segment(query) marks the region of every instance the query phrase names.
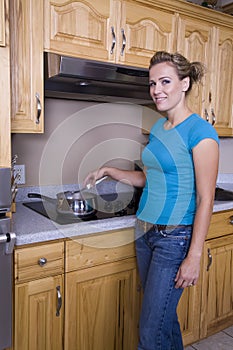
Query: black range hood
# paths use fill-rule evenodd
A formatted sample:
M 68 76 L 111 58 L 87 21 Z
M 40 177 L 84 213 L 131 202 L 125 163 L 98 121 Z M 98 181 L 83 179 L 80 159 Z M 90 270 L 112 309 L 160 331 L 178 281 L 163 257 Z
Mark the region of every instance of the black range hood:
M 104 102 L 129 102 L 143 105 L 153 103 L 149 93 L 149 86 L 148 82 L 149 70 L 147 69 L 131 67 L 120 65 L 70 57 L 57 55 L 52 53 L 45 53 L 45 96 L 48 97 L 81 100 Z

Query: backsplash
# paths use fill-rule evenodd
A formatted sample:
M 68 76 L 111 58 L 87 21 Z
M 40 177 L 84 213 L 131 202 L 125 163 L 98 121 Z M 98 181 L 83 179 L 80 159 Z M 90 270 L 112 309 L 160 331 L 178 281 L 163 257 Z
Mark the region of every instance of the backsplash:
M 149 108 L 131 104 L 119 104 L 101 103 L 67 100 L 45 99 L 45 134 L 12 134 L 12 154 L 18 154 L 17 164 L 24 164 L 26 171 L 26 183 L 24 187 L 44 185 L 77 184 L 81 182 L 88 172 L 101 166 L 106 165 L 116 166 L 125 169 L 134 169 L 134 160 L 140 159 L 142 149 L 147 141 L 147 137 L 141 133 L 142 123 L 142 117 Z M 233 148 L 233 138 L 222 138 L 220 142 L 220 151 L 219 174 L 233 174 L 232 152 Z M 151 109 L 147 114 L 151 116 Z

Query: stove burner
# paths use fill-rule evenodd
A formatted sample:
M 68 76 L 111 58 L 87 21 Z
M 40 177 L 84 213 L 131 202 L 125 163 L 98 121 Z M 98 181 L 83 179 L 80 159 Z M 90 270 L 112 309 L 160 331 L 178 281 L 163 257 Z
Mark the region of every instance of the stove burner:
M 118 196 L 116 193 L 101 195 L 100 197 L 99 195 L 100 201 L 104 200 L 104 205 L 101 204 L 102 210 L 97 209 L 96 213 L 92 215 L 88 215 L 83 217 L 76 217 L 73 215 L 65 214 L 61 214 L 56 211 L 56 204 L 49 203 L 46 201 L 39 200 L 35 201 L 24 202 L 23 205 L 44 216 L 52 220 L 61 225 L 76 223 L 83 221 L 90 221 L 110 218 L 122 216 L 133 215 L 136 213 L 140 196 L 137 191 L 134 194 L 126 192 L 120 194 L 120 200 L 117 200 Z

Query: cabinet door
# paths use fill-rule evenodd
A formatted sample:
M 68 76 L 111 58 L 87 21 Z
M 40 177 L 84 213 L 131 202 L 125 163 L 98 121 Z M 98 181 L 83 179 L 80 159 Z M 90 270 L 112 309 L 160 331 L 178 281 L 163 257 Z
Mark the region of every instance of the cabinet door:
M 60 293 L 63 294 L 63 276 L 56 276 L 39 280 L 35 280 L 24 284 L 17 285 L 15 291 L 15 324 L 14 349 L 21 350 L 62 350 L 63 348 L 62 342 L 63 336 L 63 305 L 58 316 L 56 314 L 60 307 L 59 303 L 60 299 L 58 293 L 57 287 L 60 287 Z
M 201 281 L 199 280 L 198 284 L 194 287 L 189 287 L 185 289 L 179 302 L 177 311 L 184 344 L 185 345 L 193 343 L 199 339 L 199 334 L 200 312 L 201 303 L 200 296 Z
M 216 94 L 214 98 L 215 107 L 213 107 L 213 113 L 216 117 L 216 121 L 215 126 L 220 136 L 233 136 L 233 78 L 232 74 L 233 60 L 233 30 L 229 29 L 230 28 L 219 27 L 217 35 L 217 39 L 218 44 L 217 49 L 217 55 L 218 59 L 216 62 L 216 79 L 215 84 L 216 90 Z
M 224 237 L 206 241 L 204 249 L 204 265 L 203 276 L 202 295 L 201 318 L 201 322 L 200 333 L 201 337 L 205 337 L 217 332 L 232 325 L 233 313 L 232 305 L 233 295 L 233 285 L 232 281 L 233 271 L 233 235 L 229 235 Z
M 39 133 L 43 132 L 43 43 L 43 0 L 16 0 L 10 2 L 11 47 L 11 96 L 12 100 L 11 104 L 12 128 L 12 132 Z
M 117 46 L 117 61 L 134 66 L 140 66 L 148 68 L 150 59 L 157 50 L 164 50 L 173 51 L 175 44 L 174 36 L 175 32 L 176 19 L 173 13 L 154 5 L 142 4 L 137 3 L 127 0 L 121 0 L 121 16 L 120 27 L 118 33 L 119 43 Z M 123 34 L 125 37 L 125 48 L 123 51 Z
M 0 103 L 1 107 L 0 112 L 0 166 L 9 167 L 11 162 L 11 142 L 10 135 L 11 130 L 10 121 L 10 67 L 9 63 L 10 59 L 9 34 L 9 1 L 0 0 L 0 87 L 1 85 Z
M 202 62 L 207 65 L 207 70 L 203 80 L 202 84 L 195 84 L 189 97 L 188 102 L 191 110 L 198 113 L 203 117 L 205 117 L 205 110 L 209 113 L 211 98 L 211 75 L 213 71 L 213 65 L 214 55 L 212 41 L 214 40 L 213 35 L 213 25 L 209 24 L 196 18 L 180 15 L 179 18 L 177 42 L 177 51 L 181 53 L 191 61 L 198 61 Z
M 65 349 L 88 350 L 107 350 L 111 349 L 122 350 L 135 350 L 137 345 L 137 329 L 139 314 L 139 306 L 140 294 L 137 290 L 137 278 L 135 257 L 129 259 L 85 269 L 67 273 L 66 281 L 65 330 Z
M 44 44 L 45 50 L 55 52 L 69 56 L 75 56 L 83 58 L 90 58 L 98 60 L 114 60 L 114 53 L 111 54 L 112 37 L 111 26 L 115 32 L 115 25 L 110 18 L 110 12 L 112 11 L 109 0 L 89 0 L 85 1 L 81 0 L 72 0 L 68 1 L 64 0 L 45 0 L 45 40 Z

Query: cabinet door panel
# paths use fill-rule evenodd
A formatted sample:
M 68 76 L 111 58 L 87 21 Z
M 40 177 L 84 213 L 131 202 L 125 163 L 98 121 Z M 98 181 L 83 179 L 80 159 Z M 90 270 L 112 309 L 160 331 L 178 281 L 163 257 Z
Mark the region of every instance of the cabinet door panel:
M 38 133 L 43 132 L 43 74 L 44 76 L 43 67 L 43 0 L 34 1 L 32 0 L 19 0 L 10 2 L 11 48 L 11 84 L 12 108 L 11 112 L 12 122 L 12 132 L 34 132 Z
M 199 333 L 200 311 L 200 290 L 201 282 L 200 279 L 198 283 L 195 287 L 185 288 L 185 289 L 178 305 L 178 316 L 184 344 L 185 345 L 193 343 L 199 339 Z
M 124 54 L 122 56 L 120 50 L 121 52 L 122 45 L 118 45 L 117 59 L 130 65 L 148 67 L 150 59 L 155 52 L 159 50 L 165 50 L 172 51 L 175 46 L 175 39 L 174 35 L 175 31 L 175 17 L 172 12 L 159 10 L 154 7 L 144 4 L 136 4 L 130 1 L 122 1 L 121 10 L 121 19 L 120 30 L 124 28 L 126 39 L 126 45 Z
M 65 349 L 88 350 L 107 350 L 111 349 L 122 350 L 135 350 L 137 343 L 137 327 L 139 308 L 139 299 L 140 295 L 137 291 L 136 281 L 137 277 L 134 258 L 119 262 L 81 270 L 74 272 L 67 273 L 66 286 L 66 309 L 65 344 Z
M 53 52 L 57 52 L 66 55 L 105 60 L 108 59 L 110 49 L 111 31 L 108 30 L 113 23 L 109 26 L 110 6 L 110 1 L 104 1 L 95 0 L 89 1 L 80 1 L 70 0 L 72 1 L 59 0 L 53 1 L 47 0 L 45 3 L 45 22 L 47 25 L 45 28 L 45 49 Z
M 202 299 L 201 322 L 200 333 L 201 331 L 201 337 L 205 337 L 217 332 L 228 326 L 232 325 L 233 313 L 232 307 L 233 293 L 233 285 L 232 281 L 233 271 L 233 235 L 222 237 L 205 242 L 204 257 L 204 267 L 203 278 Z M 207 267 L 210 263 L 210 253 L 212 257 L 212 262 L 207 272 Z
M 217 52 L 218 52 L 217 73 L 216 89 L 215 104 L 214 112 L 216 116 L 216 122 L 215 126 L 219 134 L 223 136 L 229 136 L 233 135 L 233 79 L 232 75 L 233 59 L 233 29 L 232 31 L 219 27 L 219 36 Z
M 59 286 L 63 295 L 63 277 L 61 276 L 54 277 L 37 280 L 16 286 L 15 293 L 15 305 L 17 305 L 15 312 L 15 330 L 14 349 L 21 350 L 62 350 L 63 326 L 63 309 L 61 309 L 60 316 L 56 316 L 57 302 L 57 294 L 56 287 Z
M 180 16 L 179 18 L 177 44 L 177 50 L 181 53 L 191 61 L 199 61 L 207 64 L 207 71 L 204 77 L 202 84 L 195 84 L 189 97 L 189 101 L 188 102 L 191 109 L 199 114 L 204 117 L 205 115 L 204 110 L 209 108 L 210 103 L 209 99 L 210 87 L 211 79 L 210 81 L 210 76 L 213 70 L 212 49 L 211 45 L 213 38 L 213 26 L 209 25 L 202 21 L 198 21 L 198 19 L 194 19 L 184 16 Z

